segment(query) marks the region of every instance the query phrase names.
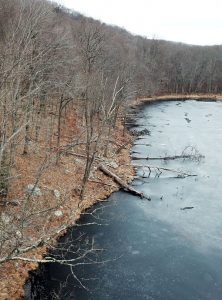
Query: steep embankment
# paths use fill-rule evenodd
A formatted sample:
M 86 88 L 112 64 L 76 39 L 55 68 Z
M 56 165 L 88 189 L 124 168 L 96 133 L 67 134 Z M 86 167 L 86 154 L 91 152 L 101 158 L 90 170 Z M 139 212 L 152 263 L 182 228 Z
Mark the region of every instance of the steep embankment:
M 85 162 L 84 154 L 82 146 L 77 147 L 75 151 L 62 156 L 58 165 L 53 163 L 47 167 L 38 184 L 41 191 L 42 195 L 34 197 L 35 205 L 39 208 L 39 212 L 44 210 L 44 206 L 48 209 L 52 208 L 50 213 L 39 215 L 27 224 L 26 237 L 34 242 L 40 238 L 39 234 L 44 226 L 48 235 L 55 232 L 54 238 L 49 244 L 54 243 L 58 237 L 66 233 L 66 229 L 60 230 L 63 226 L 68 228 L 76 222 L 84 211 L 95 203 L 106 199 L 110 194 L 119 189 L 119 186 L 97 169 L 98 164 L 102 162 L 111 170 L 121 177 L 125 182 L 133 180 L 134 171 L 131 165 L 130 154 L 130 150 L 132 139 L 119 120 L 115 131 L 110 138 L 109 155 L 103 158 L 102 147 L 97 154 L 98 159 L 96 159 L 87 187 L 84 199 L 78 208 L 79 200 L 79 192 L 81 185 L 84 170 Z M 0 300 L 17 299 L 22 299 L 24 291 L 23 288 L 29 271 L 38 267 L 38 263 L 28 263 L 24 261 L 17 260 L 4 263 L 1 267 L 0 278 Z M 21 198 L 28 184 L 32 183 L 36 174 L 36 168 L 44 158 L 41 156 L 40 145 L 36 149 L 27 156 L 19 155 L 16 160 L 16 166 L 20 171 L 21 176 L 13 183 L 12 190 L 10 196 L 11 200 L 17 197 Z M 73 131 L 76 131 L 76 113 L 72 113 L 67 116 L 66 125 L 63 130 L 61 144 L 67 144 L 68 137 L 73 137 Z M 22 256 L 28 257 L 34 260 L 41 259 L 47 251 L 47 246 L 36 248 Z M 18 207 L 13 207 L 7 212 L 6 216 L 21 214 Z M 62 198 L 58 200 L 55 196 Z M 58 201 L 58 205 L 56 207 L 56 201 Z

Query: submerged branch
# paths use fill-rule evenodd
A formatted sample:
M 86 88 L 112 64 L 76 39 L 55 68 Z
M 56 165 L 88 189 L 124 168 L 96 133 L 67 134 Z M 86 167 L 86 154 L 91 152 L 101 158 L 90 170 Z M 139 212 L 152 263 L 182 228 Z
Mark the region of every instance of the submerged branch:
M 149 165 L 142 166 L 138 165 L 133 165 L 137 168 L 147 169 L 145 168 L 147 168 L 149 172 L 148 177 L 149 177 L 153 169 L 154 170 L 157 172 L 160 172 L 158 173 L 159 175 L 157 176 L 160 176 L 162 172 L 163 171 L 167 171 L 172 172 L 178 174 L 178 177 L 181 178 L 190 177 L 194 177 L 198 175 L 196 174 L 192 174 L 181 171 L 175 170 L 176 169 L 165 168 L 157 166 L 153 166 Z

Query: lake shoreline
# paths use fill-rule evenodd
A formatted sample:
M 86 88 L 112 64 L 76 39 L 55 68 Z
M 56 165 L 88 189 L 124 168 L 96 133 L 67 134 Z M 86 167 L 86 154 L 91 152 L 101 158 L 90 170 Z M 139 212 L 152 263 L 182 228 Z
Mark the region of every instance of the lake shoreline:
M 22 263 L 18 263 L 23 270 L 23 272 L 17 272 L 16 264 L 14 261 L 14 268 L 13 285 L 11 280 L 5 279 L 5 281 L 0 283 L 4 286 L 4 289 L 1 289 L 0 296 L 1 300 L 14 299 L 23 299 L 24 293 L 24 285 L 26 281 L 29 277 L 29 271 L 34 270 L 38 268 L 38 264 Z M 150 103 L 164 101 L 185 101 L 189 100 L 208 101 L 222 101 L 222 95 L 210 94 L 193 94 L 189 95 L 177 94 L 168 94 L 170 95 L 148 97 L 138 98 L 130 105 L 130 109 L 132 108 L 137 109 L 141 107 Z M 133 180 L 135 173 L 132 163 L 131 155 L 131 151 L 133 140 L 133 134 L 131 134 L 129 130 L 126 130 L 126 140 L 130 141 L 128 146 L 121 152 L 123 153 L 118 154 L 117 161 L 121 161 L 120 166 L 114 172 L 121 176 L 124 175 L 124 179 L 129 183 Z M 117 184 L 116 186 L 110 187 L 109 191 L 105 190 L 103 191 L 99 190 L 99 192 L 96 196 L 94 195 L 88 200 L 78 212 L 75 212 L 75 215 L 72 221 L 66 229 L 56 237 L 56 241 L 62 236 L 66 234 L 66 230 L 71 227 L 78 221 L 85 210 L 91 207 L 95 204 L 99 202 L 103 201 L 110 197 L 113 193 L 121 189 Z M 31 255 L 35 255 L 35 253 L 38 257 L 42 257 L 46 252 L 46 248 L 42 247 L 31 253 Z M 119 124 L 117 128 L 117 136 L 122 135 L 123 130 L 123 125 Z M 110 179 L 105 177 L 104 183 L 110 184 Z M 90 196 L 91 188 L 86 195 L 86 198 Z M 130 127 L 125 125 L 126 129 Z

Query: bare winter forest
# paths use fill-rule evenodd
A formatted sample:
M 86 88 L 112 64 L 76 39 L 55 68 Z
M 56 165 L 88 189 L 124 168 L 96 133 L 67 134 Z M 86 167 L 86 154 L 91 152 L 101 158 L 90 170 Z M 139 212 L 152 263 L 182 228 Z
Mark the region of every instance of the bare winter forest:
M 79 214 L 78 208 L 87 206 L 100 197 L 104 198 L 116 185 L 109 180 L 105 183 L 104 175 L 97 170 L 98 164 L 105 161 L 108 166 L 113 169 L 127 181 L 132 174 L 127 173 L 123 166 L 127 164 L 127 150 L 131 141 L 130 137 L 124 130 L 123 123 L 127 114 L 127 108 L 133 99 L 157 95 L 181 93 L 186 94 L 217 94 L 222 92 L 222 46 L 194 46 L 158 40 L 151 40 L 138 36 L 134 36 L 120 28 L 103 24 L 57 5 L 43 0 L 0 0 L 0 198 L 0 268 L 3 270 L 0 275 L 1 299 L 13 299 L 13 286 L 7 284 L 7 277 L 24 283 L 24 267 L 26 262 L 33 263 L 42 260 L 42 256 L 36 252 L 29 252 L 40 246 L 48 247 L 52 239 L 74 222 Z

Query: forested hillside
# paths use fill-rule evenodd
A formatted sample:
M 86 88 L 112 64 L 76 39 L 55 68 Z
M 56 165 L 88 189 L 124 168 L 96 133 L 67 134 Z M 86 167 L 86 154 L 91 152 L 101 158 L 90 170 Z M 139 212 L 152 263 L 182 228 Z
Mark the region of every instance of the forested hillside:
M 95 188 L 91 183 L 98 184 L 98 177 L 94 176 L 97 162 L 105 159 L 113 169 L 126 163 L 124 150 L 128 147 L 130 140 L 122 125 L 127 113 L 127 107 L 131 100 L 140 97 L 176 93 L 222 93 L 222 46 L 206 47 L 194 46 L 158 40 L 151 40 L 131 34 L 120 28 L 107 25 L 44 0 L 0 0 L 0 198 L 0 264 L 15 260 L 28 260 L 24 253 L 43 245 L 72 222 L 75 217 L 70 218 L 70 203 L 68 199 L 75 199 L 75 209 L 91 194 L 98 192 L 105 186 Z M 62 216 L 67 216 L 63 226 L 56 221 Z M 106 194 L 113 183 L 106 185 Z M 122 150 L 122 157 L 116 158 Z M 120 170 L 120 175 L 124 176 L 125 172 Z M 58 225 L 50 228 L 52 222 Z

